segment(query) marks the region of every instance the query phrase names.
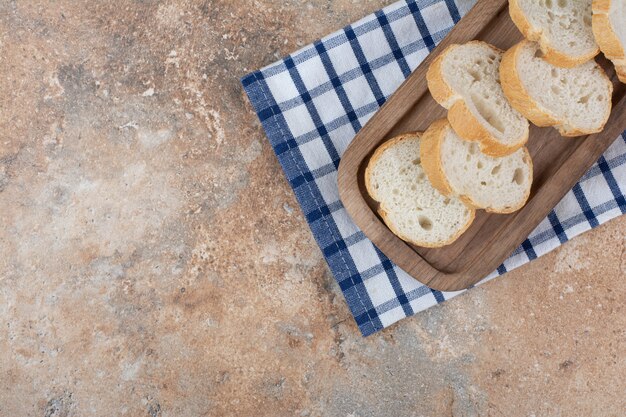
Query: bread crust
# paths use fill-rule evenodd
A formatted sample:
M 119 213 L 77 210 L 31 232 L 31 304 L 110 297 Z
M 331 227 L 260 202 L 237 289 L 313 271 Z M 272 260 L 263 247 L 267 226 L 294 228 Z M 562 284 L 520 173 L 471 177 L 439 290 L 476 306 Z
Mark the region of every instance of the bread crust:
M 527 39 L 538 43 L 546 61 L 556 66 L 566 68 L 571 68 L 577 66 L 594 58 L 600 51 L 599 46 L 585 55 L 577 56 L 570 55 L 561 52 L 552 47 L 547 39 L 543 34 L 541 29 L 533 27 L 532 25 L 519 5 L 519 0 L 509 0 L 509 14 L 514 23 Z
M 397 236 L 406 242 L 417 246 L 429 248 L 436 248 L 446 246 L 454 242 L 470 227 L 474 220 L 475 216 L 475 210 L 471 207 L 467 207 L 469 214 L 468 222 L 454 235 L 447 240 L 438 242 L 421 242 L 412 240 L 394 227 L 388 220 L 388 215 L 379 200 L 376 199 L 375 194 L 371 186 L 370 174 L 370 170 L 373 165 L 382 155 L 385 150 L 404 140 L 418 138 L 420 141 L 420 155 L 421 153 L 423 134 L 420 132 L 409 132 L 390 139 L 378 147 L 372 156 L 365 171 L 365 183 L 368 193 L 375 201 L 379 202 L 378 212 L 387 227 Z
M 429 180 L 434 187 L 443 194 L 447 196 L 454 196 L 455 194 L 444 172 L 441 151 L 441 147 L 446 134 L 451 127 L 446 119 L 441 119 L 434 122 L 423 134 L 420 150 L 422 166 Z M 502 209 L 486 208 L 479 205 L 469 195 L 458 195 L 457 197 L 468 206 L 474 209 L 485 209 L 486 212 L 495 213 L 506 214 L 514 212 L 522 208 L 526 203 L 530 195 L 530 186 L 526 193 L 524 198 L 518 205 Z M 524 160 L 530 168 L 529 171 L 528 182 L 532 184 L 533 178 L 533 161 L 526 147 L 523 147 Z
M 528 130 L 519 141 L 511 145 L 503 144 L 495 138 L 470 109 L 464 98 L 450 87 L 445 80 L 442 65 L 446 55 L 461 45 L 455 44 L 449 46 L 435 59 L 429 68 L 427 74 L 428 87 L 434 99 L 445 108 L 449 110 L 447 118 L 455 131 L 463 140 L 479 142 L 482 153 L 492 156 L 504 156 L 514 152 L 525 144 L 528 139 Z M 467 44 L 471 43 L 486 45 L 500 55 L 503 51 L 488 43 L 481 41 L 471 41 Z
M 503 55 L 500 67 L 500 74 L 501 84 L 505 95 L 512 106 L 514 108 L 537 126 L 543 127 L 554 126 L 560 122 L 538 103 L 530 97 L 523 85 L 517 71 L 517 59 L 524 46 L 527 41 L 521 41 L 510 49 Z
M 579 129 L 568 127 L 566 121 L 562 121 L 557 118 L 529 95 L 520 78 L 517 69 L 517 60 L 520 53 L 529 41 L 523 40 L 507 51 L 503 56 L 500 68 L 500 75 L 502 87 L 506 97 L 514 108 L 537 126 L 543 127 L 554 126 L 562 136 L 568 137 L 572 137 L 596 133 L 602 131 L 610 115 L 611 109 L 610 104 L 607 108 L 603 123 L 598 129 L 590 130 Z M 609 78 L 602 70 L 601 72 L 610 88 L 610 94 L 613 88 Z
M 478 119 L 474 115 L 468 107 L 464 99 L 459 99 L 450 108 L 447 117 L 452 127 L 459 136 L 468 141 L 477 141 L 480 146 L 480 150 L 484 153 L 491 156 L 498 157 L 509 155 L 525 145 L 528 140 L 528 130 L 522 139 L 513 145 L 508 146 L 496 140 Z
M 459 46 L 460 45 L 454 44 L 449 46 L 432 62 L 427 71 L 427 76 L 426 74 L 428 88 L 435 101 L 448 110 L 452 103 L 460 98 L 448 85 L 444 80 L 442 69 L 443 60 L 446 54 L 446 53 Z
M 604 55 L 614 63 L 619 80 L 623 83 L 626 83 L 626 54 L 625 47 L 620 41 L 614 29 L 609 16 L 610 11 L 613 0 L 593 0 L 592 7 L 593 11 L 592 22 L 592 27 L 595 39 Z
M 431 124 L 429 128 L 424 133 L 421 140 L 420 151 L 421 164 L 427 177 L 433 186 L 441 193 L 446 196 L 452 195 L 452 189 L 446 177 L 443 169 L 441 153 L 441 147 L 446 130 L 450 123 L 445 119 L 439 119 Z

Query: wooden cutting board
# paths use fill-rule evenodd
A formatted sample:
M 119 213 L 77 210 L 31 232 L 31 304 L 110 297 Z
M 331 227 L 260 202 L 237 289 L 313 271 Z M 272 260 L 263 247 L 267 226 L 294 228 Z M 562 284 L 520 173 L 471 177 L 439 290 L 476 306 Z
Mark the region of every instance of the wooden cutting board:
M 433 121 L 446 116 L 446 111 L 433 100 L 427 89 L 426 72 L 433 59 L 450 44 L 461 43 L 476 39 L 485 41 L 506 50 L 523 38 L 509 17 L 507 0 L 479 0 L 472 10 L 467 14 L 359 133 L 343 155 L 339 169 L 338 180 L 341 199 L 352 219 L 371 241 L 396 264 L 416 279 L 432 288 L 443 291 L 454 291 L 470 287 L 496 269 L 529 235 L 582 176 L 626 128 L 626 86 L 619 83 L 612 66 L 602 55 L 596 59 L 605 69 L 614 83 L 613 112 L 603 132 L 597 134 L 575 138 L 562 138 L 554 128 L 541 128 L 531 125 L 528 147 L 534 163 L 534 182 L 528 203 L 519 211 L 509 215 L 493 214 L 478 210 L 473 224 L 455 243 L 442 248 L 430 249 L 413 246 L 396 237 L 385 225 L 377 214 L 377 203 L 368 196 L 364 182 L 364 171 L 373 152 L 381 143 L 399 134 L 412 131 L 424 131 Z

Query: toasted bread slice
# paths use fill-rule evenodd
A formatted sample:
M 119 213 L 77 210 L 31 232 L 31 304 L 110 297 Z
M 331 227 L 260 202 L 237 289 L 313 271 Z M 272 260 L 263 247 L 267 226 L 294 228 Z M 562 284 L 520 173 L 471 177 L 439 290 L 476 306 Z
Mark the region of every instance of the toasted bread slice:
M 440 247 L 452 243 L 471 225 L 475 215 L 475 211 L 456 198 L 444 196 L 433 187 L 426 176 L 421 165 L 420 154 L 421 133 L 409 133 L 387 141 L 376 150 L 366 169 L 365 175 L 366 187 L 370 196 L 380 204 L 379 213 L 391 231 L 405 241 L 422 247 Z
M 422 136 L 421 159 L 423 168 L 432 185 L 445 195 L 458 197 L 464 202 L 475 208 L 497 213 L 511 213 L 523 207 L 529 197 L 533 178 L 533 168 L 532 161 L 527 149 L 523 147 L 512 154 L 502 157 L 493 157 L 486 155 L 479 150 L 477 144 L 462 140 L 451 127 L 445 118 L 433 123 Z
M 573 68 L 562 68 L 552 65 L 543 58 L 538 44 L 526 40 L 517 44 L 504 54 L 500 68 L 500 73 L 503 90 L 511 105 L 537 126 L 555 126 L 563 136 L 576 136 L 601 132 L 611 113 L 613 86 L 603 69 L 593 60 Z
M 509 9 L 512 20 L 527 39 L 538 42 L 546 60 L 556 66 L 568 68 L 577 66 L 595 57 L 599 52 L 599 48 L 593 35 L 592 26 L 592 0 L 509 0 Z
M 482 152 L 494 156 L 503 156 L 514 152 L 528 141 L 529 122 L 507 102 L 500 84 L 499 67 L 502 55 L 502 51 L 487 43 L 479 41 L 473 41 L 462 45 L 451 45 L 440 54 L 430 67 L 427 74 L 429 90 L 436 101 L 449 110 L 448 118 L 453 128 L 461 138 L 470 141 L 479 141 Z
M 622 0 L 593 0 L 593 13 L 592 26 L 596 41 L 605 56 L 613 62 L 618 76 L 621 82 L 626 83 L 626 1 Z

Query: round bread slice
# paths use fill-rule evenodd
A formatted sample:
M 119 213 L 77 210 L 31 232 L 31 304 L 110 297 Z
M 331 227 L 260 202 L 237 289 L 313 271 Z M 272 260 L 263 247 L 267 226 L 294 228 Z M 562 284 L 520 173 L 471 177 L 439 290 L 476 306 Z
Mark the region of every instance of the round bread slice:
M 523 147 L 512 154 L 502 157 L 491 157 L 481 152 L 476 144 L 462 140 L 451 127 L 445 118 L 433 123 L 422 136 L 421 159 L 423 168 L 432 185 L 445 195 L 458 197 L 467 204 L 475 208 L 480 208 L 492 213 L 511 213 L 523 207 L 529 197 L 533 178 L 533 164 L 527 149 Z
M 555 126 L 563 136 L 576 136 L 601 132 L 611 113 L 613 86 L 603 69 L 593 60 L 573 68 L 562 68 L 552 65 L 543 58 L 538 44 L 526 40 L 517 44 L 505 53 L 500 68 L 500 74 L 503 91 L 513 107 L 538 126 Z
M 613 62 L 615 66 L 617 74 L 621 82 L 626 83 L 626 0 L 593 0 L 593 11 L 592 26 L 596 41 L 605 56 Z
M 475 215 L 475 210 L 467 206 L 457 198 L 444 196 L 431 185 L 422 168 L 420 158 L 420 145 L 421 133 L 409 133 L 387 141 L 376 150 L 366 169 L 365 176 L 366 187 L 370 196 L 380 204 L 378 212 L 391 231 L 405 241 L 422 247 L 441 247 L 454 242 L 471 224 Z
M 502 156 L 514 152 L 528 142 L 529 122 L 518 112 L 512 108 L 504 96 L 500 83 L 499 67 L 502 55 L 502 51 L 487 43 L 479 41 L 473 41 L 462 45 L 451 45 L 442 52 L 429 68 L 427 75 L 429 89 L 434 99 L 449 111 L 448 118 L 453 128 L 461 138 L 470 141 L 479 141 L 482 152 L 495 156 Z
M 592 0 L 509 0 L 509 10 L 512 20 L 527 39 L 538 42 L 546 60 L 556 66 L 568 68 L 577 66 L 595 57 L 599 52 L 599 48 L 594 37 L 592 29 Z

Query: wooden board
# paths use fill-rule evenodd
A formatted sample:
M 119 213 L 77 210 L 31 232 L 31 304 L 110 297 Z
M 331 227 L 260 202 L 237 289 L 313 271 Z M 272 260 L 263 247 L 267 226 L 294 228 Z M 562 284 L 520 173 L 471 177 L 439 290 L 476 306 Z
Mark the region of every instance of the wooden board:
M 525 207 L 516 213 L 505 215 L 487 213 L 478 209 L 473 225 L 455 242 L 443 248 L 429 249 L 409 245 L 394 235 L 385 225 L 376 213 L 377 203 L 368 196 L 364 183 L 364 170 L 373 151 L 383 142 L 399 134 L 412 131 L 424 131 L 433 121 L 446 116 L 446 111 L 433 100 L 427 89 L 426 72 L 433 59 L 451 43 L 463 43 L 475 39 L 483 40 L 506 50 L 523 38 L 510 19 L 507 0 L 479 0 L 475 6 L 460 22 L 359 133 L 343 155 L 338 174 L 338 181 L 341 200 L 354 221 L 372 242 L 396 264 L 416 279 L 434 289 L 448 291 L 464 289 L 474 284 L 496 269 L 529 235 L 580 178 L 597 160 L 626 127 L 626 86 L 618 82 L 613 67 L 601 56 L 597 60 L 605 69 L 614 83 L 613 111 L 604 131 L 598 134 L 574 138 L 562 138 L 554 128 L 541 128 L 531 125 L 528 147 L 534 163 L 534 182 L 529 200 Z

